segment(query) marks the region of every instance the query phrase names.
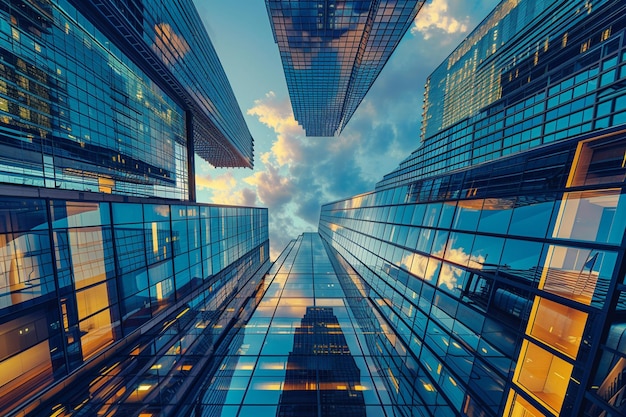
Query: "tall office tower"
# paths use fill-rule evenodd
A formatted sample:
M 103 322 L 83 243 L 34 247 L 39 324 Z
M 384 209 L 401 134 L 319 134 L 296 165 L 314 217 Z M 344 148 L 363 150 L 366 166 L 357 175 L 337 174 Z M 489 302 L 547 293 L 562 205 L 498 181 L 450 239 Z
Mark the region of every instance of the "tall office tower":
M 3 0 L 0 4 L 0 150 L 0 179 L 3 183 L 140 196 L 194 199 L 194 153 L 216 166 L 252 167 L 253 158 L 252 139 L 222 67 L 191 0 L 128 0 L 112 2 L 89 1 Z
M 194 155 L 198 155 L 216 166 L 252 166 L 252 140 L 227 80 L 191 0 L 143 0 L 99 1 L 1 0 L 0 5 L 0 415 L 132 415 L 146 408 L 168 412 L 200 373 L 206 358 L 257 288 L 270 263 L 266 209 L 209 206 L 194 203 Z
M 275 40 L 279 48 L 295 118 L 305 130 L 307 136 L 332 136 L 339 135 L 352 116 L 405 33 L 425 0 L 380 1 L 366 0 L 321 0 L 304 2 L 293 0 L 265 0 Z
M 528 416 L 621 416 L 626 414 L 626 280 L 625 237 L 626 213 L 626 5 L 622 0 L 568 1 L 505 0 L 482 22 L 431 76 L 427 84 L 421 146 L 379 183 L 374 191 L 323 206 L 318 230 L 324 239 L 358 274 L 369 310 L 385 318 L 394 350 L 375 358 L 388 363 L 388 372 L 396 382 L 387 389 L 401 415 Z
M 231 329 L 231 345 L 216 352 L 205 374 L 206 383 L 199 389 L 195 406 L 195 416 L 372 416 L 393 416 L 392 400 L 382 381 L 392 379 L 385 367 L 379 367 L 377 356 L 388 349 L 393 336 L 375 320 L 364 319 L 365 312 L 352 307 L 362 305 L 363 297 L 353 271 L 344 269 L 317 233 L 305 233 L 289 244 L 274 263 L 264 281 L 263 295 L 251 318 L 240 327 Z

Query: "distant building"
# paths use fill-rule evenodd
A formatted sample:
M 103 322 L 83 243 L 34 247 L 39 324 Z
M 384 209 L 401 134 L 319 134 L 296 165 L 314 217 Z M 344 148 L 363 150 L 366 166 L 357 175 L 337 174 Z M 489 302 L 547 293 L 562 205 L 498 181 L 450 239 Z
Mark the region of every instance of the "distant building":
M 377 356 L 392 400 L 400 415 L 522 416 L 616 416 L 625 414 L 626 313 L 625 256 L 626 198 L 626 6 L 623 1 L 568 1 L 504 0 L 428 78 L 421 145 L 396 170 L 384 177 L 374 191 L 323 206 L 319 234 L 353 270 L 371 311 L 377 313 L 395 344 L 390 352 Z
M 332 136 L 339 135 L 352 116 L 405 33 L 425 0 L 394 1 L 350 0 L 321 0 L 315 1 L 265 0 L 276 43 L 279 48 L 295 118 L 305 130 L 307 136 Z
M 277 417 L 315 417 L 322 416 L 329 417 L 339 415 L 350 417 L 366 417 L 366 412 L 363 392 L 356 389 L 360 384 L 360 370 L 356 364 L 337 318 L 333 313 L 333 307 L 308 307 L 299 327 L 295 327 L 293 349 L 289 354 L 283 390 L 279 400 Z M 312 391 L 311 384 L 319 388 Z M 338 385 L 346 389 L 337 389 Z
M 195 203 L 194 160 L 196 154 L 216 166 L 252 167 L 252 139 L 222 68 L 191 0 L 148 0 L 94 1 L 0 0 L 0 415 L 102 415 L 115 412 L 126 416 L 154 406 L 167 412 L 168 398 L 176 399 L 197 375 L 210 351 L 254 292 L 270 265 L 267 209 L 243 207 L 222 207 Z M 112 404 L 105 391 L 115 396 Z

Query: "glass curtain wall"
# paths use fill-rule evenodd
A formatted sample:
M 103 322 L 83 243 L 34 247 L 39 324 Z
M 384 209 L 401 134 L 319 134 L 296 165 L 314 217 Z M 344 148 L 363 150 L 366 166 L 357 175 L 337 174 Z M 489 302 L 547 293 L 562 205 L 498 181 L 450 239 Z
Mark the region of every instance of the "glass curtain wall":
M 621 131 L 525 153 L 473 169 L 359 196 L 323 206 L 319 234 L 356 270 L 368 287 L 367 297 L 375 301 L 381 314 L 392 324 L 393 334 L 410 347 L 409 352 L 420 364 L 418 373 L 407 375 L 405 383 L 423 402 L 432 416 L 462 412 L 468 415 L 570 415 L 581 409 L 583 396 L 588 396 L 590 415 L 600 415 L 608 403 L 619 407 L 624 385 L 617 376 L 623 368 L 624 352 L 620 337 L 623 328 L 624 242 L 626 199 L 624 186 L 626 139 Z M 415 377 L 421 381 L 412 386 Z
M 216 279 L 216 274 L 237 263 L 250 270 L 256 270 L 268 260 L 267 209 L 241 208 L 183 204 L 116 203 L 41 199 L 6 198 L 0 203 L 0 259 L 4 264 L 0 278 L 0 376 L 1 409 L 7 410 L 17 405 L 20 401 L 73 372 L 85 363 L 107 351 L 109 347 L 177 308 L 193 295 L 206 290 L 207 301 L 216 296 L 226 299 L 236 292 L 237 285 L 224 278 Z

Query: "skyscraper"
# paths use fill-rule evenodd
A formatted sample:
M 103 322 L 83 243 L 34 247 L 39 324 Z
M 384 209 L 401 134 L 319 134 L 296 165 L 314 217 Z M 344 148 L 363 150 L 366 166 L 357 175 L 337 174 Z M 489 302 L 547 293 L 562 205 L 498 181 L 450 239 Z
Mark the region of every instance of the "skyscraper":
M 567 1 L 505 0 L 473 31 L 433 73 L 427 82 L 421 144 L 397 169 L 383 178 L 374 191 L 323 206 L 318 230 L 325 241 L 359 275 L 365 300 L 392 332 L 395 345 L 388 361 L 393 402 L 403 414 L 489 416 L 615 416 L 624 414 L 625 312 L 626 142 L 626 5 L 621 1 Z
M 252 139 L 220 63 L 197 13 L 189 0 L 172 3 L 160 0 L 124 1 L 118 2 L 66 1 L 55 3 L 45 0 L 5 0 L 0 3 L 0 22 L 2 65 L 0 89 L 0 137 L 3 157 L 0 163 L 3 183 L 128 195 L 194 199 L 194 154 L 216 166 L 252 167 Z
M 230 415 L 251 416 L 255 415 L 282 416 L 350 416 L 385 415 L 385 408 L 392 404 L 389 396 L 382 385 L 381 378 L 386 378 L 384 368 L 378 368 L 376 358 L 379 353 L 375 339 L 385 339 L 384 331 L 354 314 L 349 304 L 358 304 L 362 298 L 351 277 L 332 257 L 318 233 L 305 233 L 289 244 L 273 264 L 264 281 L 264 294 L 250 319 L 239 328 L 234 330 L 231 344 L 216 353 L 213 364 L 205 375 L 206 382 L 199 391 L 195 415 L 210 416 Z
M 279 48 L 295 118 L 306 131 L 307 136 L 332 136 L 339 135 L 352 116 L 412 22 L 425 0 L 382 1 L 362 0 L 322 0 L 305 2 L 292 0 L 265 0 L 275 40 Z
M 0 11 L 0 413 L 60 415 L 139 414 L 144 408 L 168 411 L 197 376 L 211 350 L 256 291 L 269 264 L 267 209 L 217 206 L 195 203 L 194 160 L 196 154 L 217 166 L 252 167 L 252 139 L 223 70 L 193 4 L 187 0 L 56 1 L 42 0 L 1 0 Z

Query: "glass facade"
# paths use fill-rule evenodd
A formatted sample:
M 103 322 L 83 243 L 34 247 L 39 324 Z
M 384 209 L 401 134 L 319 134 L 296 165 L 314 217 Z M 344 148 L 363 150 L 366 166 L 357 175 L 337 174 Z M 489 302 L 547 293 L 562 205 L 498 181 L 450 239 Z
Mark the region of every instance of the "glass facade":
M 265 0 L 275 39 L 279 48 L 295 118 L 306 131 L 307 136 L 330 136 L 339 135 L 353 114 L 412 22 L 425 0 L 380 1 L 364 0 L 324 0 L 314 1 L 280 0 Z
M 216 166 L 253 167 L 253 141 L 217 56 L 191 0 L 118 0 L 114 1 L 34 0 L 0 0 L 0 263 L 0 414 L 16 416 L 172 415 L 200 375 L 211 354 L 238 320 L 243 320 L 270 264 L 267 209 L 195 204 L 194 161 L 196 154 Z
M 204 31 L 193 5 L 177 1 L 177 7 L 157 1 L 107 2 L 112 11 L 100 19 L 96 2 L 77 2 L 78 9 L 68 1 L 5 0 L 0 3 L 0 164 L 0 182 L 13 184 L 140 196 L 152 196 L 181 199 L 193 198 L 193 158 L 195 153 L 218 166 L 252 166 L 252 140 L 214 50 Z M 122 25 L 114 19 L 123 12 L 138 20 Z M 122 32 L 125 42 L 119 39 Z
M 262 297 L 250 319 L 239 328 L 232 330 L 232 340 L 229 346 L 217 351 L 203 385 L 199 391 L 195 410 L 196 416 L 381 416 L 393 416 L 394 393 L 387 391 L 392 388 L 395 378 L 383 364 L 392 357 L 380 359 L 382 349 L 388 350 L 394 339 L 388 331 L 381 317 L 365 313 L 370 310 L 364 302 L 358 277 L 352 270 L 341 265 L 317 233 L 305 233 L 289 244 L 274 263 L 264 281 Z M 410 360 L 408 366 L 416 366 Z M 396 356 L 400 364 L 403 359 Z
M 5 413 L 49 387 L 69 398 L 62 415 L 73 414 L 84 399 L 98 393 L 97 399 L 82 412 L 96 416 L 96 410 L 122 400 L 136 404 L 138 393 L 116 391 L 136 380 L 122 381 L 121 369 L 109 374 L 111 363 L 97 367 L 107 360 L 119 363 L 124 358 L 169 362 L 172 374 L 163 371 L 150 379 L 153 387 L 161 389 L 189 373 L 177 374 L 172 364 L 184 361 L 186 372 L 193 368 L 198 355 L 203 355 L 228 327 L 231 318 L 255 289 L 269 266 L 269 247 L 266 209 L 227 207 L 161 202 L 101 202 L 48 199 L 21 199 L 4 197 L 0 205 L 0 258 L 4 264 L 0 297 L 0 407 Z M 92 376 L 98 390 L 79 381 L 80 390 L 70 389 L 57 381 L 70 381 L 86 374 Z M 46 394 L 36 402 L 44 404 L 42 414 L 50 415 L 61 397 L 53 397 L 54 404 L 45 405 Z M 149 394 L 145 384 L 138 387 L 141 395 Z M 138 347 L 130 344 L 139 337 Z M 136 377 L 139 370 L 133 368 L 132 375 Z
M 128 41 L 126 45 L 132 58 L 144 59 L 150 70 L 177 95 L 183 100 L 191 114 L 191 129 L 195 153 L 216 167 L 253 167 L 253 141 L 223 68 L 192 1 L 188 0 L 128 0 L 111 2 L 70 0 L 76 7 L 87 15 L 93 11 L 100 16 L 92 22 L 115 38 L 120 30 Z
M 397 408 L 409 403 L 413 415 L 454 416 L 624 416 L 626 346 L 624 340 L 626 189 L 626 121 L 622 116 L 626 95 L 626 51 L 624 43 L 626 7 L 622 1 L 567 1 L 504 0 L 428 79 L 421 144 L 399 167 L 378 183 L 375 191 L 323 206 L 318 230 L 325 242 L 356 271 L 364 284 L 364 295 L 386 321 L 398 343 L 395 354 L 409 356 L 419 365 L 409 371 L 390 367 L 398 382 Z
M 625 387 L 621 375 L 626 354 L 623 343 L 624 261 L 626 214 L 626 170 L 623 161 L 626 150 L 626 132 L 622 130 L 590 135 L 466 170 L 377 191 L 323 206 L 319 233 L 356 271 L 366 284 L 365 296 L 372 300 L 403 344 L 399 353 L 410 355 L 420 365 L 397 382 L 413 395 L 413 406 L 423 408 L 425 415 L 510 416 L 532 415 L 536 416 L 581 415 L 590 416 L 623 415 L 624 409 L 620 399 Z
M 377 187 L 392 186 L 478 164 L 598 130 L 626 123 L 625 100 L 626 58 L 624 46 L 624 31 L 626 19 L 622 2 L 615 0 L 573 1 L 509 0 L 502 2 L 432 74 L 427 81 L 420 146 L 393 172 L 385 176 Z

